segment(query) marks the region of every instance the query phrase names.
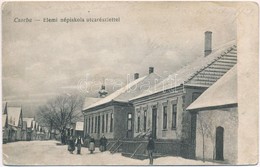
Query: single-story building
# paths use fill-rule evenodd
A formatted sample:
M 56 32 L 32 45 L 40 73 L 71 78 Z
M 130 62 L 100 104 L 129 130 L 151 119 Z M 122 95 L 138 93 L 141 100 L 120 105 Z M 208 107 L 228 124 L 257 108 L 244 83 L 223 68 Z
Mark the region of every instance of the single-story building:
M 114 92 L 105 97 L 104 95 L 108 93 L 105 91 L 105 87 L 103 84 L 100 93 L 99 91 L 101 99 L 96 102 L 83 109 L 85 129 L 84 127 L 84 133 L 94 137 L 94 138 L 99 139 L 104 134 L 108 139 L 131 138 L 133 137 L 133 113 L 134 109 L 132 104 L 128 100 L 141 94 L 142 92 L 160 81 L 161 77 L 154 72 L 154 68 L 150 66 L 149 71 L 149 75 L 139 78 L 139 74 L 137 72 L 134 76 L 134 80 L 130 82 L 125 86 Z
M 22 129 L 23 125 L 22 112 L 22 108 L 20 107 L 7 107 L 8 119 L 8 126 L 10 126 L 10 140 L 13 141 L 18 141 L 22 140 Z
M 208 89 L 196 100 L 186 109 L 192 114 L 196 123 L 192 129 L 195 130 L 196 136 L 196 159 L 212 160 L 223 161 L 227 163 L 235 164 L 237 162 L 238 144 L 238 112 L 237 89 L 237 70 L 236 65 L 214 84 Z

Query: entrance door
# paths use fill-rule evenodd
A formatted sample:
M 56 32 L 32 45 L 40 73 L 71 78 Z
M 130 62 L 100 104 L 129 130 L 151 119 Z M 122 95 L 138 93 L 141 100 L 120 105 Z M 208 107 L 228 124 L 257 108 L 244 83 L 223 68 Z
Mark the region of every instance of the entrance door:
M 157 108 L 154 107 L 152 110 L 152 135 L 153 139 L 156 139 L 157 127 Z
M 216 130 L 216 160 L 224 160 L 223 154 L 224 142 L 224 128 L 222 127 L 217 127 Z

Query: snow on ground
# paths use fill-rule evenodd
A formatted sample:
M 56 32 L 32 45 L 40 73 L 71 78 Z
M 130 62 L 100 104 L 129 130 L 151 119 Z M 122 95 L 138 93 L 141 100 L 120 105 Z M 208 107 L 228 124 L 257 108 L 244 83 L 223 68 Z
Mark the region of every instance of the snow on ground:
M 90 154 L 87 148 L 82 147 L 82 154 L 78 156 L 74 150 L 74 154 L 70 154 L 67 150 L 67 145 L 56 145 L 60 143 L 57 141 L 22 141 L 20 142 L 8 143 L 3 145 L 3 163 L 6 165 L 146 165 L 149 163 L 148 159 L 142 160 L 128 158 L 123 156 L 119 153 L 112 154 L 107 151 L 105 152 L 100 152 L 97 147 L 94 154 Z M 193 160 L 186 159 L 179 157 L 173 157 L 170 156 L 158 158 L 154 160 L 154 165 L 218 165 L 210 162 L 205 162 Z

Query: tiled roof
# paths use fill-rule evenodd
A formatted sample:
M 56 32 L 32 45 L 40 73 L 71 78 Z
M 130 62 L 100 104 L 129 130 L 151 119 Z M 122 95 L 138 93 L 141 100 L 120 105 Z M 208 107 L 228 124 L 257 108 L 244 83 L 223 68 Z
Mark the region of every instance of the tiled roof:
M 191 104 L 187 108 L 187 110 L 202 109 L 202 108 L 220 106 L 231 104 L 236 104 L 237 102 L 237 69 L 236 65 L 230 70 L 222 77 L 215 83 L 209 88 Z
M 139 95 L 146 90 L 145 87 L 148 83 L 152 86 L 156 83 L 154 82 L 158 82 L 161 78 L 160 76 L 154 73 L 152 73 L 147 76 L 142 77 L 135 80 L 131 82 L 125 86 L 116 91 L 104 98 L 101 98 L 100 100 L 93 104 L 84 109 L 85 110 L 99 106 L 113 101 L 122 102 L 127 102 L 132 98 Z
M 8 123 L 9 125 L 18 126 L 19 124 L 20 117 L 21 115 L 21 111 L 22 111 L 21 107 L 7 107 L 8 117 Z
M 32 120 L 33 122 L 34 118 L 22 118 L 24 119 L 22 120 L 27 122 L 27 128 L 31 128 L 32 126 Z
M 200 57 L 196 60 L 190 64 L 182 68 L 176 72 L 169 76 L 164 80 L 158 84 L 154 86 L 151 90 L 145 92 L 141 95 L 131 99 L 132 100 L 140 98 L 147 96 L 173 88 L 179 86 L 183 84 L 186 85 L 204 87 L 208 87 L 218 80 L 222 76 L 237 63 L 237 52 L 236 41 L 232 41 L 218 48 L 213 50 L 212 53 L 207 56 Z
M 76 126 L 75 130 L 79 131 L 83 131 L 84 123 L 85 122 L 76 122 Z

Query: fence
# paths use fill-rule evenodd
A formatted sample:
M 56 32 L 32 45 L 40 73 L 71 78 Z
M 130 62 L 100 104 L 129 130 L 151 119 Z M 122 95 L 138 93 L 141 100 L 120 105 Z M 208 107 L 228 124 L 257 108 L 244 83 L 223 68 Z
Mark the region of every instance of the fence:
M 121 149 L 122 155 L 127 156 L 134 158 L 143 159 L 147 158 L 147 154 L 146 149 L 148 141 L 143 139 L 132 139 L 130 140 L 120 140 L 121 144 Z M 155 140 L 155 144 L 154 157 L 169 156 L 167 155 L 176 156 L 180 156 L 180 141 L 176 140 Z

